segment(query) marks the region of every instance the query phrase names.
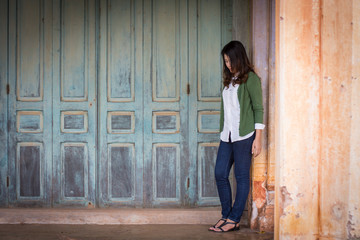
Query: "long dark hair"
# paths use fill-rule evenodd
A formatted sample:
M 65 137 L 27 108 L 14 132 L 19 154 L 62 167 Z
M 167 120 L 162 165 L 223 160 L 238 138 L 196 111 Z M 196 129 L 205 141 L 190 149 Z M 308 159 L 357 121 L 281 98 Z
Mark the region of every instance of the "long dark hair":
M 225 87 L 228 87 L 232 80 L 234 76 L 226 66 L 224 54 L 229 57 L 231 65 L 231 69 L 235 70 L 234 72 L 239 74 L 235 80 L 233 81 L 233 85 L 237 84 L 241 84 L 246 82 L 250 71 L 254 72 L 253 67 L 249 60 L 244 47 L 242 43 L 238 41 L 231 41 L 223 47 L 221 53 L 223 60 L 223 83 Z

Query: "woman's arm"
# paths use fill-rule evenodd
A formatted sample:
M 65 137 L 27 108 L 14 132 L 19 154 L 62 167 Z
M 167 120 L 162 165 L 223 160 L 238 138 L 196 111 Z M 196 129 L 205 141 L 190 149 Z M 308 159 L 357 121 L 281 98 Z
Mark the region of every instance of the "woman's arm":
M 256 134 L 255 139 L 252 146 L 252 153 L 254 157 L 256 157 L 261 153 L 262 147 L 262 128 L 263 130 L 265 126 L 263 123 L 263 112 L 264 112 L 262 100 L 262 93 L 261 82 L 259 78 L 256 74 L 252 74 L 252 78 L 251 79 L 249 78 L 247 83 L 248 85 L 248 89 L 252 104 L 253 112 L 254 110 L 255 128 Z
M 256 134 L 255 139 L 253 142 L 252 147 L 252 153 L 254 157 L 256 157 L 261 153 L 262 145 L 262 129 L 256 129 L 256 133 L 254 134 Z
M 252 109 L 254 113 L 254 119 L 256 125 L 256 123 L 260 124 L 263 124 L 263 117 L 264 111 L 262 93 L 261 81 L 259 77 L 254 73 L 250 72 L 249 77 L 246 83 L 246 87 L 250 97 L 251 101 Z M 261 127 L 262 128 L 265 126 Z

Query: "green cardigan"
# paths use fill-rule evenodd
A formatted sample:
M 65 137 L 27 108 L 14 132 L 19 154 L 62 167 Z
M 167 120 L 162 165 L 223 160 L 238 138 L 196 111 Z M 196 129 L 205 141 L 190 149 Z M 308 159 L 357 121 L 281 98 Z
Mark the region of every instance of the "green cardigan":
M 263 123 L 263 115 L 264 111 L 262 99 L 262 91 L 260 78 L 253 72 L 249 72 L 247 80 L 245 84 L 240 84 L 238 90 L 238 97 L 240 108 L 240 116 L 239 135 L 244 136 L 250 133 L 255 130 L 255 123 Z M 221 95 L 221 101 L 220 124 L 220 132 L 222 132 L 224 125 L 224 107 L 222 93 Z

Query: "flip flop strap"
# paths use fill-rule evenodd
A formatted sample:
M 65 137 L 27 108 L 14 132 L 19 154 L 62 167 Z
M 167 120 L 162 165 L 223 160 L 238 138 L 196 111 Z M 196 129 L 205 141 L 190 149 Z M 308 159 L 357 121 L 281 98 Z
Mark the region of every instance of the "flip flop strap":
M 221 219 L 217 221 L 217 222 L 213 227 L 215 228 L 217 224 L 221 221 L 223 221 L 225 222 L 219 226 L 219 227 L 223 226 L 223 224 L 226 223 L 226 219 L 222 218 Z
M 218 227 L 222 232 L 226 232 L 221 228 L 224 227 L 226 225 L 231 224 L 235 225 L 234 228 L 231 228 L 226 231 L 228 231 L 232 229 L 236 228 L 236 226 L 237 222 L 226 222 L 223 224 L 219 227 Z

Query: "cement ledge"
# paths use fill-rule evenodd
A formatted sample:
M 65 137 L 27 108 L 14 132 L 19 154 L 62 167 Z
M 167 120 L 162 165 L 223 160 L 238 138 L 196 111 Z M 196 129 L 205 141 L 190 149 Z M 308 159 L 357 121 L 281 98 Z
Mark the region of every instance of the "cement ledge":
M 0 224 L 92 224 L 105 225 L 128 224 L 211 224 L 215 223 L 221 216 L 220 213 L 220 208 L 206 208 L 184 209 L 50 209 L 18 208 L 14 209 L 4 208 L 0 208 Z

